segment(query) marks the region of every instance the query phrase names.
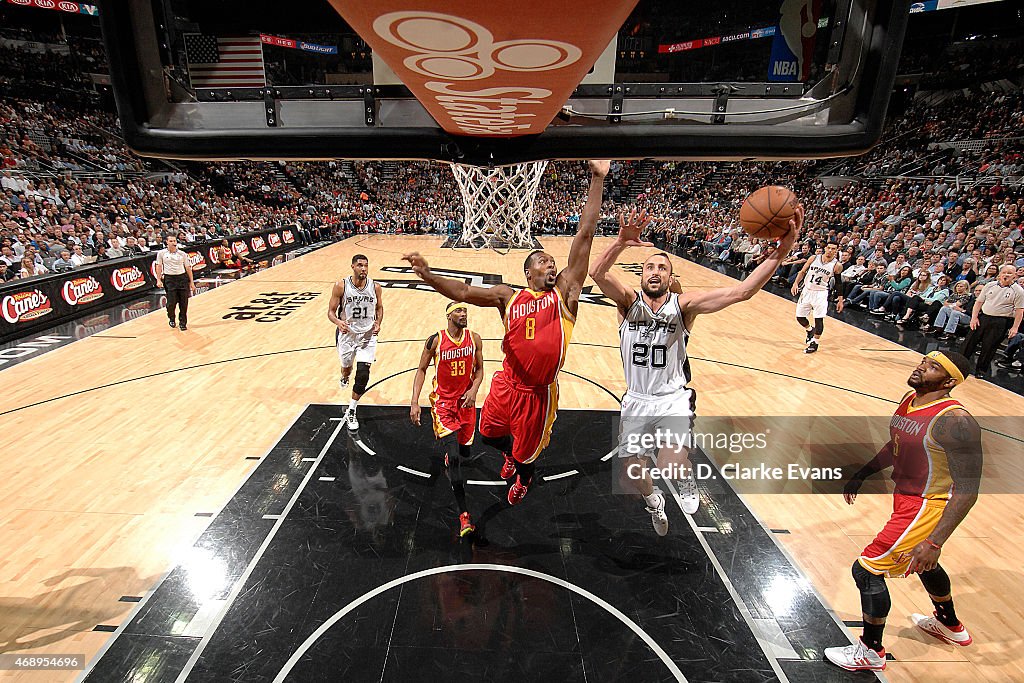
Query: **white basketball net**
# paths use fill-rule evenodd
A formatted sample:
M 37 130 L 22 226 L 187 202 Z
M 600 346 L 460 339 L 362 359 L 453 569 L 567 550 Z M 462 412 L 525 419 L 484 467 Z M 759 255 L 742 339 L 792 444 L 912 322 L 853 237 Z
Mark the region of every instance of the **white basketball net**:
M 490 169 L 476 166 L 452 164 L 452 170 L 459 187 L 465 207 L 465 217 L 460 243 L 479 249 L 488 248 L 496 249 L 532 248 L 533 242 L 531 227 L 537 190 L 548 161 L 539 161 Z

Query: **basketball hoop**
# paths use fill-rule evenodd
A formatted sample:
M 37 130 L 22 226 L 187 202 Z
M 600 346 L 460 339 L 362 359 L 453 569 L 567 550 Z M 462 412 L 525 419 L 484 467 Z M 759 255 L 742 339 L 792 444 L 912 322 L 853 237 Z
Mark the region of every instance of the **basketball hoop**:
M 461 193 L 465 209 L 462 236 L 456 246 L 469 246 L 476 250 L 490 248 L 497 251 L 532 248 L 534 243 L 531 228 L 537 190 L 548 161 L 540 161 L 493 168 L 455 164 L 451 167 Z

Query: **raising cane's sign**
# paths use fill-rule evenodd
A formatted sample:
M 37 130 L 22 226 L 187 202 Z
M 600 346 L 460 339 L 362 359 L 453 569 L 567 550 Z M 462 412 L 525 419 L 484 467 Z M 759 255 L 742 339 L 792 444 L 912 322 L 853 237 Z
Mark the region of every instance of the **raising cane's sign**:
M 284 230 L 282 234 L 283 234 L 283 239 L 286 244 L 291 244 L 295 242 L 295 238 L 291 230 Z
M 104 296 L 104 291 L 99 281 L 92 276 L 69 279 L 64 282 L 61 293 L 65 302 L 72 306 L 88 303 Z
M 269 233 L 267 238 L 269 243 L 270 247 L 274 249 L 279 248 L 282 244 L 280 236 L 276 233 Z
M 143 271 L 136 266 L 128 266 L 115 269 L 111 275 L 111 283 L 118 292 L 133 290 L 146 285 L 146 280 Z
M 245 240 L 238 240 L 232 243 L 232 252 L 236 255 L 248 255 L 249 251 L 248 247 Z
M 267 249 L 265 240 L 260 236 L 258 235 L 251 238 L 252 247 L 254 251 L 259 252 L 265 251 Z
M 39 289 L 19 292 L 5 296 L 0 304 L 0 313 L 7 322 L 12 324 L 29 321 L 52 313 L 53 309 L 49 298 Z

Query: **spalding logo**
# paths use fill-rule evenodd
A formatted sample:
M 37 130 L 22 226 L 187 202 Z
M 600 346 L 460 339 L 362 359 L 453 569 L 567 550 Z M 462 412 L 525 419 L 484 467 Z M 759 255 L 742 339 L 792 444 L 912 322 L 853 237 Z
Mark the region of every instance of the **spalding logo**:
M 90 302 L 100 298 L 104 295 L 103 289 L 98 280 L 91 276 L 87 277 L 77 278 L 65 282 L 62 289 L 62 297 L 68 304 L 73 306 Z
M 270 233 L 268 236 L 269 245 L 273 248 L 277 248 L 281 246 L 281 240 L 280 236 L 276 233 Z
M 5 297 L 0 305 L 0 310 L 4 319 L 11 324 L 32 320 L 47 315 L 53 311 L 50 301 L 39 289 L 30 291 L 20 292 Z
M 126 291 L 135 289 L 144 286 L 146 282 L 143 272 L 136 266 L 117 268 L 111 275 L 111 283 L 117 291 Z
M 266 244 L 264 240 L 261 236 L 254 236 L 251 240 L 253 249 L 258 252 L 266 250 Z

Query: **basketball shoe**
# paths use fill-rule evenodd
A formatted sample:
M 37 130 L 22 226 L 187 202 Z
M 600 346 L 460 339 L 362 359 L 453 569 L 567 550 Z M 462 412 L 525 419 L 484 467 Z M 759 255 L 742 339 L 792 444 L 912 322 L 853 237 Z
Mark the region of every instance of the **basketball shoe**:
M 511 479 L 515 474 L 515 462 L 510 453 L 503 453 L 504 459 L 504 463 L 500 472 L 500 477 L 505 480 Z
M 805 349 L 806 354 L 814 353 L 818 350 L 819 346 L 818 342 L 813 339 L 809 341 Z
M 824 653 L 827 659 L 834 664 L 849 671 L 881 671 L 886 669 L 885 651 L 877 652 L 867 646 L 858 638 L 857 643 L 842 647 L 825 648 Z
M 359 423 L 357 419 L 355 410 L 351 409 L 347 410 L 344 418 L 349 431 L 358 431 L 359 427 Z
M 696 483 L 691 472 L 691 475 L 678 481 L 678 487 L 680 494 L 683 512 L 690 515 L 696 514 L 699 509 L 700 499 Z
M 516 505 L 524 499 L 527 493 L 528 487 L 521 484 L 518 477 L 516 481 L 509 489 L 507 498 L 510 505 Z
M 459 515 L 460 527 L 459 536 L 463 537 L 474 532 L 475 531 L 475 527 L 472 522 L 468 512 L 464 512 Z
M 655 487 L 650 498 L 654 498 L 655 505 L 646 504 L 645 509 L 651 516 L 652 525 L 658 536 L 664 536 L 668 533 L 669 523 L 665 510 L 665 501 L 664 497 L 659 489 Z
M 962 623 L 955 627 L 949 627 L 943 624 L 934 616 L 927 616 L 915 613 L 911 615 L 911 621 L 924 632 L 936 638 L 953 645 L 968 646 L 974 641 Z

